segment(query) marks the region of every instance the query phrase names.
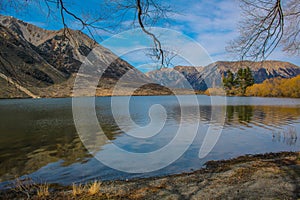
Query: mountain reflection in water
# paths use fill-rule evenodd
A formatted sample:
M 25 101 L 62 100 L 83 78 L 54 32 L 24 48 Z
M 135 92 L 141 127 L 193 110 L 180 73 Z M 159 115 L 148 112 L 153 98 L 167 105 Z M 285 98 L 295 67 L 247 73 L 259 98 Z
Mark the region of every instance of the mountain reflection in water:
M 0 180 L 0 188 L 10 180 L 29 174 L 29 176 L 36 177 L 48 182 L 55 182 L 63 184 L 70 184 L 74 182 L 90 180 L 99 177 L 107 179 L 139 177 L 144 175 L 127 174 L 111 169 L 98 162 L 86 149 L 76 131 L 72 114 L 72 99 L 52 99 L 0 100 Z M 221 122 L 224 115 L 217 113 L 212 113 L 212 107 L 209 103 L 209 97 L 199 95 L 200 108 L 200 127 L 198 135 L 188 151 L 177 161 L 170 166 L 144 176 L 152 176 L 184 172 L 191 168 L 196 169 L 201 168 L 207 160 L 231 158 L 240 155 L 252 153 L 263 153 L 273 151 L 300 151 L 299 141 L 300 115 L 300 101 L 295 99 L 293 103 L 288 99 L 275 99 L 271 101 L 267 98 L 254 98 L 250 99 L 236 97 L 228 99 L 228 105 L 217 105 L 217 111 L 226 111 L 224 128 L 217 144 L 211 153 L 205 159 L 200 160 L 197 155 L 208 124 Z M 125 149 L 138 152 L 148 152 L 163 147 L 174 137 L 179 123 L 189 124 L 194 123 L 197 118 L 194 107 L 199 105 L 185 105 L 189 112 L 185 118 L 181 119 L 180 106 L 174 96 L 156 96 L 152 97 L 132 97 L 130 104 L 130 111 L 133 121 L 142 126 L 147 125 L 150 121 L 148 114 L 149 108 L 155 104 L 160 104 L 166 109 L 167 119 L 165 126 L 158 135 L 145 139 L 133 139 L 120 130 L 111 113 L 110 97 L 102 97 L 96 98 L 96 111 L 101 126 L 109 140 L 104 139 L 96 140 L 99 150 L 109 154 L 107 150 L 112 142 Z M 126 127 L 129 131 L 131 127 Z

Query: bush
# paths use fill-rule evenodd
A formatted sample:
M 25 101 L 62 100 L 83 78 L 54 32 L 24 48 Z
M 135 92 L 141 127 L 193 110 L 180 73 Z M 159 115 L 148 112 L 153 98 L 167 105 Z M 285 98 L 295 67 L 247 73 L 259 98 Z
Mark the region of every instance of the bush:
M 248 96 L 252 96 L 273 97 L 285 97 L 300 98 L 300 75 L 297 75 L 299 76 L 289 79 L 285 79 L 279 78 L 269 79 L 260 84 L 254 84 L 253 86 L 247 87 L 245 95 Z

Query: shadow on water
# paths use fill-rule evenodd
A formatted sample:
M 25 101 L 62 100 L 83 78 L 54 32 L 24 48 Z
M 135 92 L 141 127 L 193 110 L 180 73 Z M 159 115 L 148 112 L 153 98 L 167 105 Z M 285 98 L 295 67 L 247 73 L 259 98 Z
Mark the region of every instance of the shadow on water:
M 0 104 L 0 182 L 13 179 L 24 175 L 32 173 L 51 163 L 59 163 L 62 168 L 77 163 L 85 163 L 93 157 L 86 149 L 83 144 L 76 131 L 73 119 L 70 99 L 67 100 L 63 99 L 61 100 L 46 100 L 34 102 L 27 100 L 22 100 L 17 104 L 9 103 L 4 106 Z M 115 124 L 105 121 L 100 124 L 110 141 L 114 140 L 119 133 L 117 133 Z M 100 143 L 106 143 L 106 140 Z
M 71 99 L 50 100 L 48 99 L 36 101 L 29 100 L 23 101 L 0 101 L 0 183 L 23 175 L 30 174 L 52 163 L 58 163 L 62 167 L 71 166 L 76 164 L 80 165 L 89 162 L 92 157 L 85 148 L 76 132 L 72 116 Z M 243 144 L 238 144 L 246 141 L 251 143 L 254 150 L 256 144 L 254 140 L 249 141 L 249 138 L 259 134 L 269 133 L 267 140 L 283 149 L 282 145 L 289 146 L 299 146 L 297 138 L 298 134 L 297 130 L 294 126 L 299 127 L 300 119 L 300 106 L 236 105 L 228 105 L 222 107 L 226 112 L 224 132 L 229 133 L 229 136 L 239 136 L 233 139 L 239 143 L 236 145 L 229 145 L 226 143 L 234 140 L 223 137 L 223 146 L 231 151 L 236 151 L 243 150 L 247 153 Z M 182 122 L 180 116 L 180 108 L 177 104 L 173 103 L 173 97 L 154 97 L 155 103 L 151 98 L 135 97 L 133 106 L 131 106 L 132 118 L 137 124 L 145 125 L 149 122 L 148 109 L 152 104 L 157 103 L 166 104 L 166 108 L 168 115 L 167 127 L 164 127 L 163 132 L 154 137 L 148 141 L 130 140 L 130 137 L 126 137 L 116 124 L 109 110 L 109 99 L 102 98 L 97 102 L 96 109 L 100 110 L 96 115 L 101 122 L 101 126 L 109 140 L 116 143 L 138 151 L 140 147 L 148 151 L 152 147 L 159 148 L 169 142 L 173 132 L 178 128 L 178 123 L 184 123 L 187 125 L 194 122 L 197 117 L 192 104 L 189 107 L 189 113 Z M 216 113 L 212 113 L 212 107 L 208 105 L 200 105 L 200 122 L 204 124 L 215 123 L 211 118 L 217 119 Z M 194 148 L 183 157 L 189 163 L 194 163 L 194 169 L 202 166 L 197 158 L 190 157 L 192 154 L 198 156 L 199 144 Z M 214 159 L 224 159 L 224 152 L 216 152 Z M 168 169 L 176 168 L 176 172 L 181 171 L 177 169 L 184 166 L 184 170 L 191 167 L 179 164 Z M 248 129 L 253 135 L 237 134 L 242 133 L 244 129 Z M 108 141 L 99 141 L 101 151 L 102 145 L 108 144 Z M 104 169 L 99 169 L 96 173 L 100 173 Z M 90 168 L 94 170 L 93 161 Z M 60 174 L 66 172 L 57 170 Z M 102 174 L 98 174 L 94 176 L 102 176 Z M 237 141 L 241 138 L 241 142 Z M 72 177 L 76 181 L 76 177 Z

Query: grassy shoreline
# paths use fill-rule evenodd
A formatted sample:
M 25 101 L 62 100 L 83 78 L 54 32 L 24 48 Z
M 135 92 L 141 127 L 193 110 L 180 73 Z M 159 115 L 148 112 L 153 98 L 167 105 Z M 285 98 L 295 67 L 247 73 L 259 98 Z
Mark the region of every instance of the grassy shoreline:
M 247 155 L 228 160 L 212 161 L 208 161 L 205 168 L 193 172 L 159 177 L 143 178 L 128 180 L 105 181 L 103 182 L 96 181 L 84 185 L 62 186 L 43 184 L 37 185 L 33 188 L 24 191 L 13 189 L 0 192 L 0 199 L 32 199 L 221 199 L 226 198 L 237 199 L 241 198 L 254 199 L 268 198 L 275 199 L 295 199 L 300 198 L 300 152 L 281 152 L 279 153 L 273 153 L 254 155 Z

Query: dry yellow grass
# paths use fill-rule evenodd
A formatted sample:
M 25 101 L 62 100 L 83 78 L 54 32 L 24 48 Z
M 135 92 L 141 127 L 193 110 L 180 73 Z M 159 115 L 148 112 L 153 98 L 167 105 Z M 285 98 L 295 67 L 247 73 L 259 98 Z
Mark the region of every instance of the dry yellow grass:
M 46 184 L 42 184 L 37 187 L 37 196 L 40 197 L 45 197 L 49 196 L 49 185 L 45 183 Z
M 88 189 L 88 193 L 91 195 L 93 195 L 99 192 L 101 184 L 101 182 L 100 181 L 96 181 L 92 183 Z
M 72 192 L 73 196 L 76 196 L 81 194 L 85 191 L 85 187 L 81 184 L 78 185 L 74 184 L 72 186 Z

